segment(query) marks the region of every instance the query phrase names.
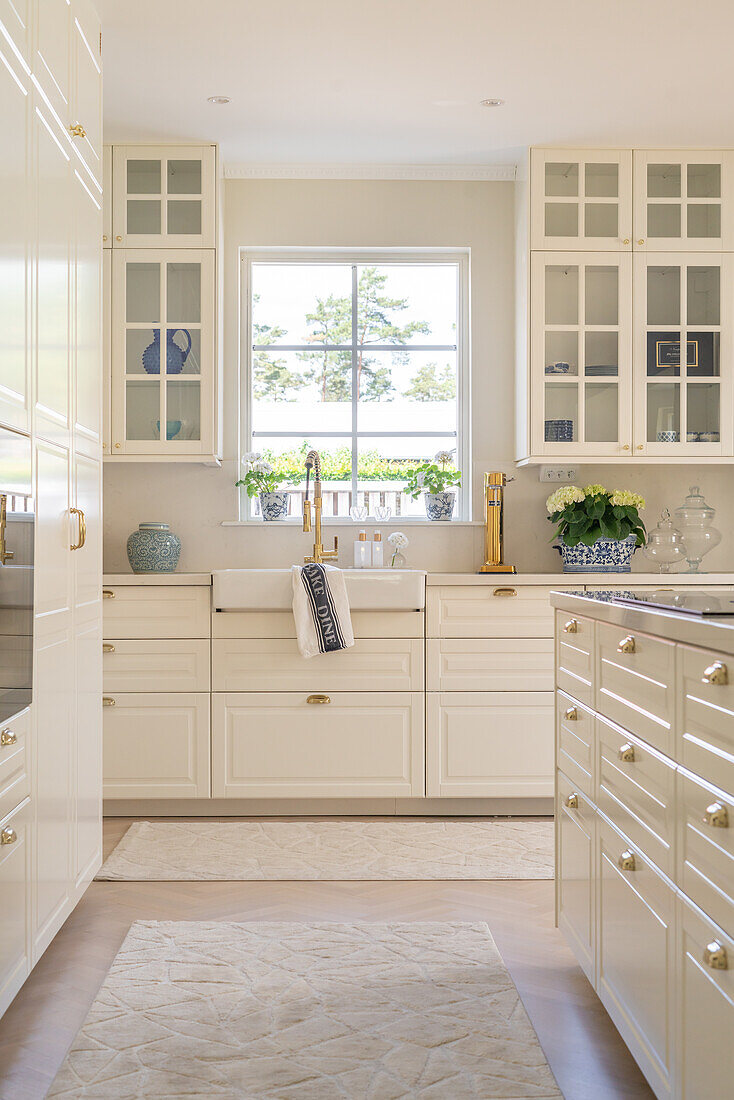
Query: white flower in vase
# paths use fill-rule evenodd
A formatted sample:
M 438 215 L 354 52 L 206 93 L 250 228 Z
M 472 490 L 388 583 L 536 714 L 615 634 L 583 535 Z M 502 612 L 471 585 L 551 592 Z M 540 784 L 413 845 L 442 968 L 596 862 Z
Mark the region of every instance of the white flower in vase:
M 388 536 L 387 540 L 393 548 L 393 554 L 389 565 L 394 568 L 405 566 L 405 558 L 401 551 L 409 546 L 409 540 L 403 532 L 397 531 L 392 533 Z

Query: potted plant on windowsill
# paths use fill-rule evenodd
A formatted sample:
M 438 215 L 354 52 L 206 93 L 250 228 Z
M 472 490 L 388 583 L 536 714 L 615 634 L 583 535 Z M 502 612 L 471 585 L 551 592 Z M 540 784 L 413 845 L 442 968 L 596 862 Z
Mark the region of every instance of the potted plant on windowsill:
M 236 486 L 244 486 L 249 497 L 259 496 L 261 513 L 264 521 L 275 521 L 285 519 L 288 513 L 289 493 L 279 487 L 287 478 L 273 471 L 273 466 L 258 452 L 252 451 L 242 456 L 243 477 L 236 482 Z
M 432 521 L 451 521 L 457 493 L 450 487 L 458 487 L 461 483 L 461 472 L 452 465 L 453 451 L 443 450 L 438 452 L 432 462 L 427 461 L 417 465 L 410 476 L 403 491 L 415 501 L 423 492 L 425 499 L 425 506 L 428 519 Z
M 549 521 L 557 527 L 553 537 L 559 540 L 558 546 L 563 558 L 563 571 L 569 573 L 599 572 L 604 573 L 630 573 L 632 553 L 646 542 L 646 530 L 638 512 L 645 507 L 645 501 L 640 495 L 629 490 L 610 491 L 599 485 L 590 485 L 584 488 L 570 485 L 559 488 L 547 498 L 546 504 Z

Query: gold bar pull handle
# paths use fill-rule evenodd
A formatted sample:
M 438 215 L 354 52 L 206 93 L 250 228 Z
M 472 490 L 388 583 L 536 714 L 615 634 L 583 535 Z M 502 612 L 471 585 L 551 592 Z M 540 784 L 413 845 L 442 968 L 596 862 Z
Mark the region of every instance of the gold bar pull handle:
M 309 704 L 330 704 L 331 700 L 329 696 L 325 694 L 313 694 L 308 696 L 306 702 Z
M 78 541 L 71 544 L 70 549 L 73 551 L 81 549 L 85 545 L 86 539 L 86 522 L 84 512 L 80 509 L 72 506 L 69 510 L 71 514 L 76 515 L 78 519 L 79 528 Z
M 103 589 L 102 593 L 103 599 L 115 599 L 115 592 L 109 589 Z
M 517 596 L 517 589 L 510 587 L 498 587 L 493 590 L 493 595 L 496 597 L 513 597 Z
M 115 699 L 111 697 L 103 697 L 102 701 L 103 707 L 115 707 L 116 703 Z

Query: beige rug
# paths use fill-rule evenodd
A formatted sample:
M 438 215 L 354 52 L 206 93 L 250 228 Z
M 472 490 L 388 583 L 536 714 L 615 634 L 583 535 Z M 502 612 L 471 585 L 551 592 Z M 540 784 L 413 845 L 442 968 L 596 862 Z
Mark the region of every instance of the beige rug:
M 136 922 L 132 927 L 47 1097 L 75 1100 L 163 1100 L 203 1097 L 225 1100 L 394 1100 L 417 1097 L 429 1100 L 562 1098 L 513 983 L 484 923 L 236 923 Z
M 133 824 L 103 866 L 96 878 L 110 880 L 369 880 L 549 879 L 553 877 L 553 819 L 407 819 L 285 821 L 268 819 L 252 821 L 142 821 Z

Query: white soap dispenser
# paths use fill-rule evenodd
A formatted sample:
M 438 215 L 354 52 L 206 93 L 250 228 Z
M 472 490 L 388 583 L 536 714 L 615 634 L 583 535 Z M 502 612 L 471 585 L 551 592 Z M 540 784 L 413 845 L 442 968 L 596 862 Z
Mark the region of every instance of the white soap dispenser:
M 371 564 L 370 543 L 367 542 L 367 538 L 366 531 L 360 531 L 358 539 L 354 544 L 354 568 L 368 568 Z
M 382 539 L 382 535 L 380 531 L 376 531 L 373 537 L 373 541 L 371 547 L 371 564 L 373 568 L 382 568 L 384 565 L 384 549 Z

